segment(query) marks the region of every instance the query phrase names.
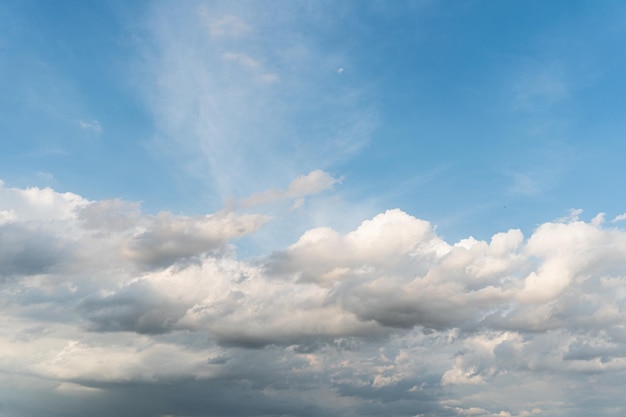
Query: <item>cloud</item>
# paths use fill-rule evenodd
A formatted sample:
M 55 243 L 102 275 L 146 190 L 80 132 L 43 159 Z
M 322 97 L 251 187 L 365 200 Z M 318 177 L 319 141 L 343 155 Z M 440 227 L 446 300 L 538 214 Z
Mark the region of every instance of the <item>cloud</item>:
M 267 216 L 251 214 L 219 213 L 195 217 L 178 216 L 165 212 L 154 215 L 143 214 L 137 203 L 129 203 L 119 200 L 109 200 L 90 202 L 73 193 L 58 193 L 49 188 L 42 189 L 36 188 L 20 189 L 0 187 L 0 209 L 3 233 L 1 255 L 4 260 L 5 274 L 10 270 L 17 273 L 26 267 L 37 270 L 54 264 L 54 259 L 67 248 L 73 247 L 74 256 L 85 257 L 93 256 L 93 253 L 82 253 L 99 246 L 118 261 L 127 260 L 138 266 L 149 268 L 162 267 L 200 255 L 205 252 L 223 249 L 231 239 L 253 232 L 268 220 Z
M 149 266 L 158 266 L 169 265 L 177 261 L 195 256 L 211 250 L 222 248 L 228 240 L 253 232 L 268 220 L 264 215 L 236 215 L 232 213 L 209 215 L 203 217 L 189 218 L 173 215 L 169 213 L 161 213 L 158 215 L 150 218 L 142 229 L 134 234 L 129 240 L 123 252 L 125 257 L 135 262 Z
M 0 335 L 0 383 L 14 387 L 0 395 L 5 411 L 18 416 L 36 415 L 45 407 L 49 415 L 82 415 L 94 404 L 109 404 L 107 409 L 128 412 L 127 395 L 133 392 L 132 415 L 202 415 L 207 408 L 222 407 L 224 415 L 252 415 L 262 409 L 271 414 L 356 416 L 365 413 L 364 400 L 371 412 L 402 416 L 466 415 L 503 416 L 555 415 L 565 401 L 573 407 L 611 388 L 626 373 L 625 291 L 626 231 L 595 221 L 583 222 L 578 214 L 542 224 L 527 237 L 516 228 L 496 234 L 487 242 L 470 237 L 447 243 L 430 223 L 397 209 L 378 214 L 345 234 L 324 226 L 308 230 L 288 247 L 251 260 L 238 259 L 232 239 L 255 232 L 267 219 L 263 216 L 226 211 L 194 217 L 143 213 L 139 204 L 120 200 L 89 201 L 77 195 L 36 188 L 23 189 L 0 187 L 0 210 L 4 219 L 0 229 L 0 297 L 4 323 Z M 280 194 L 285 198 L 299 198 L 331 187 L 337 180 L 320 170 L 297 178 Z M 593 391 L 580 398 L 567 396 L 568 390 L 583 386 Z M 247 397 L 246 406 L 228 398 L 236 391 Z M 544 394 L 559 399 L 560 403 L 545 402 Z M 29 411 L 26 398 L 39 398 Z M 612 406 L 623 406 L 619 399 L 611 399 Z M 208 390 L 216 395 L 198 395 Z
M 332 188 L 334 184 L 341 180 L 334 178 L 327 173 L 321 170 L 315 170 L 306 175 L 300 176 L 295 179 L 290 183 L 286 193 L 290 198 L 298 198 L 318 193 L 325 190 Z
M 619 215 L 614 218 L 613 221 L 614 222 L 618 222 L 624 220 L 626 220 L 626 213 Z
M 335 178 L 326 172 L 318 169 L 307 174 L 299 176 L 293 180 L 288 186 L 286 190 L 274 189 L 254 194 L 247 198 L 240 201 L 231 203 L 235 207 L 252 207 L 258 205 L 272 203 L 286 198 L 294 200 L 293 208 L 298 208 L 302 206 L 304 202 L 303 198 L 323 192 L 330 189 L 336 184 L 341 182 L 342 178 Z
M 7 280 L 26 275 L 34 275 L 48 272 L 66 256 L 66 243 L 52 234 L 22 225 L 14 224 L 5 224 L 0 227 L 0 280 Z
M 178 7 L 162 2 L 150 9 L 146 23 L 151 54 L 144 54 L 136 66 L 142 75 L 138 87 L 149 111 L 156 121 L 155 147 L 191 175 L 206 184 L 217 204 L 227 199 L 239 199 L 261 189 L 270 189 L 283 179 L 322 167 L 327 170 L 357 154 L 369 141 L 378 119 L 372 100 L 364 99 L 363 94 L 369 90 L 355 85 L 335 86 L 331 78 L 337 67 L 336 61 L 346 53 L 338 48 L 331 54 L 319 44 L 313 33 L 307 33 L 293 18 L 305 8 L 315 15 L 317 6 L 281 2 L 280 13 L 269 13 L 268 9 L 253 3 L 239 9 L 216 3 Z

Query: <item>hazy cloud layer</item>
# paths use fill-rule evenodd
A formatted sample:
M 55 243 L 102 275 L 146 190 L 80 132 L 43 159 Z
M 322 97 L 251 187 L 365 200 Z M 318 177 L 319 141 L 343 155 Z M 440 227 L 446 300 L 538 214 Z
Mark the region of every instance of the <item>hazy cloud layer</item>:
M 267 220 L 264 216 L 226 212 L 194 217 L 144 213 L 138 204 L 119 200 L 89 201 L 77 195 L 36 188 L 20 189 L 0 187 L 0 285 L 3 325 L 0 329 L 0 378 L 2 411 L 13 416 L 60 415 L 132 415 L 136 416 L 291 415 L 491 416 L 582 415 L 592 409 L 596 415 L 614 415 L 625 406 L 620 397 L 612 395 L 614 382 L 625 376 L 626 231 L 602 224 L 602 214 L 585 223 L 576 211 L 568 218 L 542 224 L 527 238 L 518 230 L 504 231 L 483 242 L 470 237 L 454 243 L 444 241 L 431 224 L 397 209 L 381 213 L 345 235 L 324 227 L 309 230 L 289 247 L 253 261 L 237 259 L 231 240 L 255 231 Z M 294 198 L 330 187 L 336 180 L 315 172 L 295 179 L 285 193 Z M 571 395 L 584 385 L 585 395 Z

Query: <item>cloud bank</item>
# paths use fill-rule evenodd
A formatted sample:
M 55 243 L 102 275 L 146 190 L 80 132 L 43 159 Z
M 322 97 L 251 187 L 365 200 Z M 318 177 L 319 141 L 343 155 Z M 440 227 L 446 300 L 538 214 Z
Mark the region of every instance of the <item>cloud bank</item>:
M 625 376 L 626 230 L 602 224 L 603 215 L 585 223 L 577 215 L 541 224 L 527 237 L 518 229 L 495 234 L 488 242 L 469 238 L 447 243 L 430 223 L 397 209 L 381 212 L 345 235 L 325 226 L 308 230 L 291 246 L 251 261 L 237 258 L 235 238 L 254 233 L 270 219 L 263 215 L 226 211 L 195 217 L 144 213 L 139 204 L 120 200 L 89 201 L 79 195 L 38 188 L 10 188 L 0 187 L 0 287 L 3 324 L 0 330 L 0 401 L 4 413 L 14 416 L 132 415 L 136 416 L 379 415 L 402 416 L 503 416 L 618 415 L 625 405 L 613 385 Z M 281 195 L 294 199 L 329 188 L 336 180 L 321 171 L 296 178 Z

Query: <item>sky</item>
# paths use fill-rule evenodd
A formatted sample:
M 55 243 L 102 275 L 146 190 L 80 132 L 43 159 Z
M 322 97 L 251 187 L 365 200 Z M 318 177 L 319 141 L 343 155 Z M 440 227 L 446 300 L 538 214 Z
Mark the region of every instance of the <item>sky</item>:
M 359 416 L 440 417 L 623 416 L 626 412 L 626 195 L 620 190 L 626 174 L 626 101 L 626 3 L 615 1 L 245 1 L 55 1 L 19 0 L 0 4 L 0 417 L 355 417 Z

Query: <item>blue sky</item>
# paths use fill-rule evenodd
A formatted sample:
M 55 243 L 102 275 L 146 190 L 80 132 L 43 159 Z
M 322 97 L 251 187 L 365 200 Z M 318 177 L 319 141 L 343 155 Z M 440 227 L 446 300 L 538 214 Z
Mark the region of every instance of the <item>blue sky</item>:
M 48 409 L 52 415 L 84 415 L 85 403 L 108 404 L 122 416 L 364 415 L 367 403 L 375 415 L 439 416 L 622 415 L 626 404 L 610 393 L 624 373 L 624 275 L 626 199 L 619 187 L 626 172 L 624 131 L 626 8 L 620 1 L 489 2 L 485 1 L 148 1 L 132 2 L 16 1 L 0 5 L 0 256 L 0 288 L 9 322 L 0 341 L 12 359 L 0 367 L 0 385 L 14 390 L 0 399 L 0 414 L 27 417 Z M 108 356 L 118 369 L 108 373 L 96 366 L 98 355 Z M 140 398 L 131 405 L 120 390 L 128 383 Z M 591 381 L 600 388 L 584 397 L 575 393 Z M 158 362 L 161 357 L 179 357 L 166 367 Z M 250 404 L 240 405 L 236 395 L 249 396 Z M 42 399 L 32 406 L 25 399 L 36 394 Z M 19 340 L 34 340 L 29 352 Z M 209 389 L 220 393 L 198 399 Z
M 622 37 L 621 8 L 618 3 L 495 4 L 479 2 L 394 4 L 312 3 L 254 5 L 210 3 L 210 8 L 255 16 L 255 36 L 231 39 L 198 40 L 199 24 L 187 8 L 145 2 L 131 6 L 114 2 L 98 4 L 20 2 L 3 8 L 3 72 L 4 180 L 15 185 L 49 185 L 96 199 L 120 197 L 143 201 L 145 209 L 197 213 L 220 207 L 226 197 L 239 196 L 286 184 L 290 178 L 320 167 L 343 178 L 342 197 L 351 205 L 369 204 L 369 215 L 382 209 L 399 207 L 436 223 L 451 239 L 474 233 L 484 238 L 503 228 L 521 227 L 529 231 L 542 221 L 558 217 L 571 207 L 617 215 L 624 203 L 606 190 L 617 186 L 619 168 L 623 58 L 617 53 Z M 231 48 L 274 71 L 281 82 L 265 87 L 250 82 L 253 75 L 234 60 L 214 62 Z M 243 164 L 233 185 L 212 171 L 227 171 L 197 156 L 196 147 L 211 141 L 226 154 L 223 164 Z M 164 102 L 177 100 L 190 114 L 201 111 L 206 121 L 166 127 L 174 115 Z M 185 61 L 173 64 L 177 51 L 186 50 Z M 190 92 L 189 84 L 210 83 L 214 83 Z M 170 85 L 159 86 L 158 78 L 170 76 Z

